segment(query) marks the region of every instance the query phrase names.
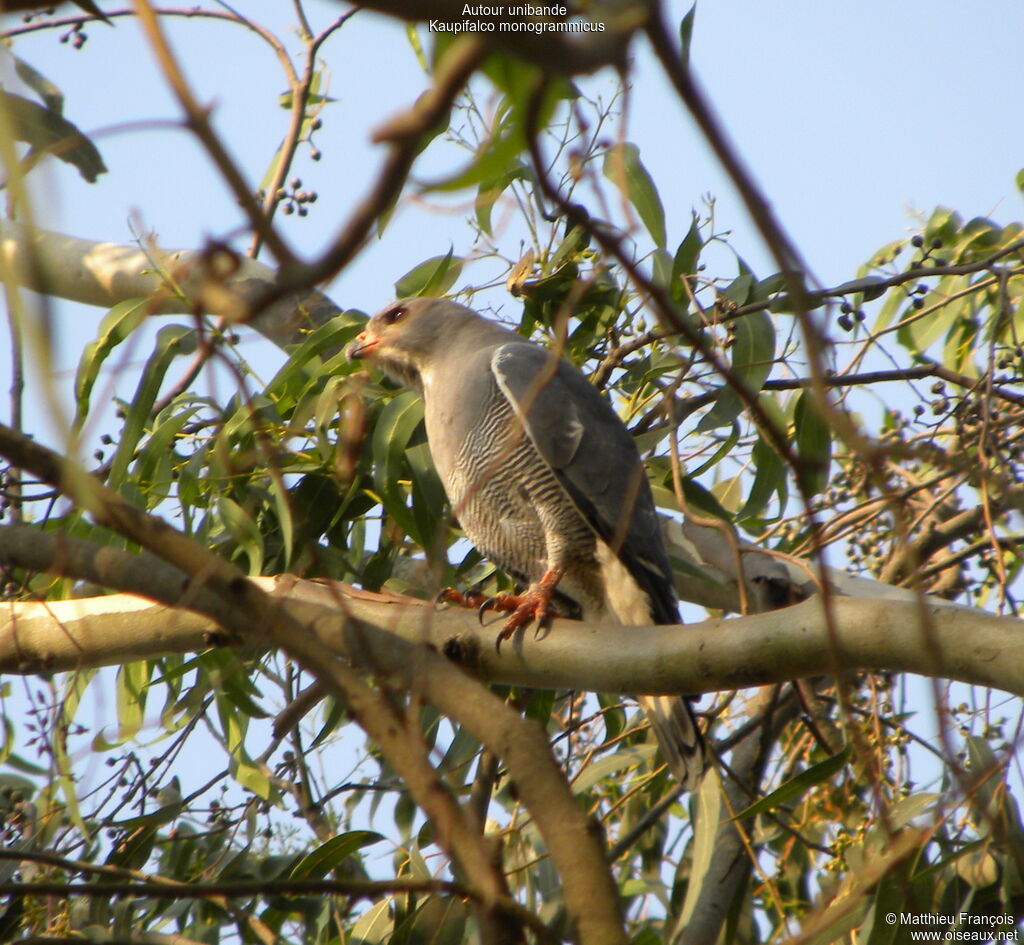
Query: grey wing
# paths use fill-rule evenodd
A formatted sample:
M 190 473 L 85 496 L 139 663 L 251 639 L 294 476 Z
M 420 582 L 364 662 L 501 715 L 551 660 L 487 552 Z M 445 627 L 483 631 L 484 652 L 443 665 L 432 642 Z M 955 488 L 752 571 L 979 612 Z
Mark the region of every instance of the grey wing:
M 496 348 L 490 363 L 499 387 L 512 404 L 538 452 L 556 472 L 563 487 L 599 537 L 612 548 L 650 600 L 655 623 L 678 623 L 678 612 L 671 570 L 651 492 L 633 439 L 606 399 L 571 364 L 534 344 L 513 342 Z

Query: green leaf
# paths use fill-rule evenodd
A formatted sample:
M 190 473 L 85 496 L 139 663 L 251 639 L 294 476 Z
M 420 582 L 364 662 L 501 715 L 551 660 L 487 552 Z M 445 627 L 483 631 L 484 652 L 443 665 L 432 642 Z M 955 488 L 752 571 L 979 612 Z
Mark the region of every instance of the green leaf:
M 1019 190 L 1024 194 L 1024 169 L 1021 169 L 1016 176 L 1016 184 Z
M 466 905 L 458 900 L 435 897 L 426 897 L 414 913 L 399 924 L 391 941 L 393 945 L 421 943 L 432 945 L 463 945 L 466 941 Z
M 489 57 L 484 64 L 484 72 L 505 94 L 495 110 L 495 116 L 489 137 L 481 144 L 474 157 L 461 171 L 427 185 L 424 189 L 449 192 L 479 185 L 494 180 L 522 165 L 520 155 L 527 149 L 526 128 L 527 105 L 531 105 L 539 73 L 537 68 L 497 53 Z M 560 102 L 573 97 L 573 87 L 566 82 L 556 81 L 547 83 L 537 113 L 537 125 L 542 128 L 546 126 Z
M 413 499 L 413 512 L 418 524 L 418 529 L 424 548 L 430 549 L 435 548 L 439 530 L 446 518 L 447 497 L 440 479 L 435 468 L 428 444 L 424 442 L 406 448 L 406 459 L 412 475 Z
M 395 294 L 397 298 L 406 298 L 418 296 L 433 296 L 442 295 L 450 289 L 462 271 L 463 258 L 454 256 L 451 249 L 445 256 L 432 257 L 415 266 L 395 283 Z
M 657 246 L 664 248 L 666 241 L 666 226 L 664 209 L 653 180 L 641 161 L 637 146 L 628 142 L 606 151 L 603 166 L 604 176 L 617 186 L 625 198 L 632 204 Z
M 714 402 L 709 410 L 702 417 L 697 426 L 697 430 L 701 432 L 707 432 L 733 423 L 743 409 L 743 402 L 736 392 L 723 384 L 719 389 Z
M 757 517 L 771 500 L 774 494 L 778 494 L 780 505 L 780 514 L 784 510 L 787 494 L 786 465 L 778 454 L 760 435 L 752 451 L 752 460 L 756 469 L 756 474 L 746 502 L 736 516 L 740 520 Z
M 160 329 L 153 352 L 147 360 L 134 395 L 130 401 L 118 444 L 112 461 L 107 483 L 112 488 L 117 489 L 123 484 L 127 470 L 140 440 L 149 421 L 149 415 L 168 369 L 175 358 L 194 349 L 196 344 L 195 331 L 182 325 L 169 325 Z
M 196 403 L 175 414 L 170 413 L 170 407 L 157 418 L 157 425 L 145 442 L 132 468 L 134 481 L 144 484 L 150 505 L 173 494 L 172 463 L 178 458 L 174 451 L 174 446 L 183 429 L 202 408 Z
M 119 742 L 130 740 L 140 731 L 144 720 L 146 697 L 153 666 L 152 661 L 134 661 L 122 665 L 118 670 L 116 680 L 117 702 L 117 710 L 119 726 Z
M 51 772 L 48 776 L 53 779 L 64 796 L 68 819 L 84 834 L 87 830 L 80 808 L 77 790 L 77 781 L 68 752 L 68 739 L 63 737 L 52 739 L 53 763 L 56 768 L 56 779 Z M 71 675 L 66 684 L 58 724 L 60 730 L 66 731 L 75 717 L 85 692 L 96 673 L 96 669 L 85 669 Z
M 478 185 L 494 179 L 507 170 L 519 157 L 524 148 L 525 140 L 521 133 L 509 132 L 485 142 L 478 151 L 476 157 L 460 172 L 450 177 L 430 184 L 425 189 L 442 192 L 450 192 Z
M 754 311 L 733 321 L 734 341 L 732 348 L 732 370 L 734 375 L 751 394 L 760 392 L 773 367 L 775 347 L 775 329 L 771 318 L 765 311 Z M 699 431 L 708 431 L 723 426 L 733 421 L 743 410 L 743 401 L 734 389 L 723 385 L 712 407 L 697 426 Z M 745 298 L 753 281 L 749 273 L 741 276 L 729 287 Z
M 874 333 L 878 333 L 890 325 L 900 306 L 904 302 L 906 297 L 904 292 L 900 289 L 890 290 L 890 291 L 885 301 L 881 307 L 872 329 Z
M 292 555 L 295 550 L 295 522 L 292 513 L 291 501 L 288 486 L 279 471 L 268 476 L 268 489 L 272 497 L 277 521 L 281 535 L 281 552 L 282 556 L 281 567 L 286 570 L 290 567 Z
M 872 902 L 864 922 L 855 939 L 858 945 L 894 945 L 905 940 L 906 934 L 898 922 L 894 923 L 887 920 L 886 916 L 897 914 L 906 907 L 908 891 L 912 895 L 918 892 L 909 888 L 908 875 L 911 865 L 906 859 L 893 866 L 879 882 Z
M 298 392 L 305 389 L 311 379 L 316 381 L 319 375 L 327 372 L 327 365 L 316 359 L 326 357 L 332 365 L 347 343 L 364 328 L 368 319 L 365 313 L 355 309 L 343 311 L 318 327 L 298 344 L 288 347 L 288 360 L 267 385 L 266 392 L 284 397 L 288 391 Z M 352 367 L 343 359 L 331 373 L 348 372 Z
M 838 753 L 813 765 L 782 784 L 779 788 L 757 801 L 734 816 L 733 820 L 743 819 L 772 810 L 780 806 L 797 800 L 815 786 L 828 780 L 844 768 L 852 753 L 852 745 L 848 745 Z
M 958 257 L 961 261 L 987 257 L 1000 245 L 1002 238 L 1002 228 L 988 218 L 976 217 L 967 222 L 963 228 Z
M 249 668 L 235 657 L 230 662 L 231 671 L 224 674 L 218 688 L 225 699 L 241 711 L 247 719 L 264 719 L 269 717 L 269 713 L 262 708 L 255 700 L 262 695 L 247 674 Z
M 261 572 L 263 560 L 263 535 L 257 523 L 244 508 L 228 496 L 220 496 L 217 501 L 217 509 L 229 535 L 248 559 L 248 572 L 255 575 Z
M 232 777 L 241 785 L 266 801 L 276 797 L 276 790 L 271 783 L 265 765 L 259 765 L 251 759 L 245 747 L 245 737 L 248 727 L 248 715 L 222 693 L 217 694 L 216 701 L 226 744 L 230 753 L 229 768 Z
M 936 793 L 926 792 L 919 792 L 900 799 L 890 807 L 886 820 L 893 830 L 898 830 L 908 825 L 915 819 L 932 810 L 944 795 Z
M 469 730 L 466 726 L 459 726 L 447 749 L 441 762 L 438 766 L 440 771 L 449 772 L 455 772 L 466 771 L 481 748 L 481 743 Z
M 330 839 L 302 858 L 290 872 L 289 878 L 294 880 L 301 879 L 318 879 L 335 869 L 347 858 L 363 847 L 376 843 L 384 839 L 381 834 L 367 830 L 357 830 L 341 834 Z
M 1004 763 L 999 760 L 988 741 L 973 735 L 967 737 L 966 742 L 971 773 L 979 782 L 972 793 L 972 801 L 979 820 L 991 822 L 998 816 L 1006 794 L 1006 788 L 1002 771 Z
M 716 481 L 712 486 L 712 493 L 722 506 L 734 515 L 738 512 L 746 486 L 746 480 L 741 474 Z
M 97 148 L 80 130 L 57 111 L 17 95 L 0 91 L 0 107 L 6 108 L 16 139 L 23 141 L 39 151 L 51 154 L 59 159 L 76 167 L 81 175 L 87 182 L 92 183 L 107 169 Z
M 424 72 L 429 72 L 429 64 L 419 34 L 417 24 L 410 22 L 406 24 L 406 37 L 421 68 Z
M 672 297 L 675 301 L 685 305 L 689 303 L 690 297 L 684 281 L 696 274 L 699 260 L 704 244 L 696 214 L 694 213 L 689 231 L 677 248 L 673 261 L 671 274 L 670 291 Z
M 307 106 L 315 106 L 335 103 L 339 100 L 329 96 L 309 94 L 306 99 Z M 278 103 L 280 107 L 286 110 L 291 110 L 294 103 L 294 97 L 291 91 L 286 91 L 279 94 Z
M 747 314 L 733 322 L 735 341 L 732 350 L 733 370 L 751 393 L 756 393 L 761 390 L 774 365 L 775 343 L 775 329 L 771 318 L 764 310 Z
M 751 300 L 761 302 L 766 301 L 781 292 L 785 288 L 792 277 L 783 272 L 776 272 L 754 283 L 751 289 Z
M 621 748 L 614 753 L 589 764 L 581 771 L 572 784 L 573 793 L 580 794 L 609 776 L 628 768 L 638 766 L 650 760 L 656 752 L 656 747 L 652 744 Z
M 678 921 L 678 929 L 684 928 L 689 921 L 697 904 L 715 852 L 719 826 L 725 815 L 722 785 L 716 768 L 712 765 L 705 774 L 695 798 L 694 831 L 691 877 Z
M 690 50 L 693 32 L 696 7 L 696 2 L 684 16 L 680 24 L 680 59 L 685 69 L 689 67 Z
M 88 414 L 91 393 L 103 363 L 114 349 L 132 333 L 147 316 L 150 303 L 149 299 L 130 299 L 116 304 L 101 320 L 95 340 L 87 344 L 78 365 L 75 381 L 76 413 L 74 424 L 75 429 L 80 429 Z
M 591 237 L 584 226 L 577 224 L 567 225 L 564 238 L 550 255 L 544 264 L 545 271 L 553 273 L 568 264 L 578 264 L 582 261 L 581 256 L 590 245 Z M 599 270 L 599 274 L 606 271 Z
M 750 299 L 751 291 L 755 283 L 755 277 L 749 272 L 741 272 L 731 284 L 721 291 L 721 296 L 739 306 L 746 304 Z
M 721 506 L 712 493 L 688 474 L 683 477 L 683 489 L 684 497 L 688 506 L 695 511 L 728 522 L 732 520 L 731 515 Z M 659 500 L 658 504 L 668 508 L 678 508 L 673 490 L 663 490 L 657 489 L 659 496 L 664 496 L 664 501 Z
M 974 379 L 981 376 L 975 357 L 982 348 L 978 333 L 981 327 L 976 319 L 965 314 L 968 309 L 968 299 L 964 298 L 950 304 L 949 308 L 957 316 L 950 331 L 947 335 L 943 349 L 942 360 L 944 365 Z
M 739 440 L 740 434 L 739 426 L 732 424 L 728 436 L 722 437 L 713 454 L 705 460 L 696 468 L 688 468 L 686 477 L 690 480 L 696 480 L 705 472 L 715 468 L 723 458 L 732 453 Z
M 419 541 L 417 522 L 407 506 L 406 495 L 401 486 L 401 482 L 408 474 L 406 451 L 410 438 L 423 420 L 423 406 L 419 396 L 407 390 L 391 400 L 383 410 L 375 426 L 372 443 L 374 462 L 374 486 L 387 512 L 405 533 Z
M 602 718 L 605 728 L 604 742 L 608 743 L 616 739 L 625 729 L 626 717 L 620 697 L 603 693 L 597 693 L 597 698 L 602 711 Z
M 804 488 L 811 495 L 823 492 L 829 482 L 829 470 L 831 461 L 832 441 L 831 431 L 820 411 L 812 393 L 806 390 L 799 395 L 794 413 L 797 449 L 800 460 L 799 474 Z
M 517 179 L 523 179 L 527 176 L 525 167 L 520 160 L 516 160 L 512 168 L 505 171 L 494 179 L 481 183 L 474 201 L 474 206 L 477 223 L 482 231 L 489 236 L 492 235 L 491 224 L 491 216 L 494 205 L 505 190 Z
M 925 228 L 924 235 L 926 245 L 939 238 L 945 246 L 955 245 L 962 224 L 962 219 L 959 214 L 949 208 L 938 207 L 932 214 Z
M 153 821 L 155 814 L 148 817 L 141 817 L 136 819 L 143 822 L 140 826 L 132 828 L 125 838 L 111 851 L 106 860 L 106 865 L 123 869 L 140 869 L 150 857 L 157 839 L 157 830 L 155 826 L 146 823 L 147 820 Z M 179 803 L 175 816 L 180 812 L 181 807 Z
M 957 302 L 946 304 L 922 317 L 915 308 L 907 307 L 897 334 L 898 341 L 916 354 L 923 354 L 952 328 L 963 310 L 965 299 Z M 938 283 L 922 300 L 925 310 L 940 304 L 956 292 L 959 276 L 944 276 Z
M 19 78 L 29 86 L 41 99 L 49 111 L 59 114 L 63 113 L 64 98 L 59 88 L 32 66 L 18 57 L 14 57 L 15 70 Z

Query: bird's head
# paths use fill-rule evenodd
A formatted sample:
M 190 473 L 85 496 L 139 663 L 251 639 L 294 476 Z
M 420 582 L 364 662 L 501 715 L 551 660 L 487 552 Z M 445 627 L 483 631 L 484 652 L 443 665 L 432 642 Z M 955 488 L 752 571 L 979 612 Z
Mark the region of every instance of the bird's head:
M 396 382 L 422 392 L 424 375 L 438 358 L 448 356 L 466 337 L 497 328 L 472 310 L 450 300 L 433 298 L 410 298 L 394 302 L 373 316 L 364 329 L 346 348 L 346 356 L 352 360 L 366 359 L 378 367 Z

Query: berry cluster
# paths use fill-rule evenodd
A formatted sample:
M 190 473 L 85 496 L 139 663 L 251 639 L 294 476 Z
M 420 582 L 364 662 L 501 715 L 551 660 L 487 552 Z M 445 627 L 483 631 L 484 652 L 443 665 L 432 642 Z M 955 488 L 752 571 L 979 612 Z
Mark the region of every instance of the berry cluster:
M 275 193 L 275 199 L 281 206 L 282 213 L 286 215 L 294 214 L 300 217 L 304 217 L 308 215 L 310 205 L 316 202 L 318 195 L 316 191 L 302 189 L 302 182 L 300 178 L 294 176 L 289 183 L 287 188 L 283 187 L 278 189 Z M 256 195 L 262 200 L 266 196 L 265 191 L 259 190 Z

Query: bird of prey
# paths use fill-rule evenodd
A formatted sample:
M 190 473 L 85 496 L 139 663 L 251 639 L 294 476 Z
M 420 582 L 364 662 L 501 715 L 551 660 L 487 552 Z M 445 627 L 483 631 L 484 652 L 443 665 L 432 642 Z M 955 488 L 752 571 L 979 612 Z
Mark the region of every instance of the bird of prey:
M 418 392 L 423 397 L 429 449 L 460 526 L 477 549 L 527 588 L 523 595 L 500 594 L 485 605 L 510 612 L 498 642 L 536 619 L 538 627 L 555 614 L 635 626 L 679 623 L 671 570 L 651 492 L 634 441 L 608 401 L 571 363 L 459 304 L 444 299 L 418 298 L 397 301 L 373 316 L 347 350 L 350 359 L 368 359 L 396 382 Z M 639 696 L 669 767 L 684 786 L 695 787 L 706 764 L 703 742 L 687 700 L 673 696 Z

